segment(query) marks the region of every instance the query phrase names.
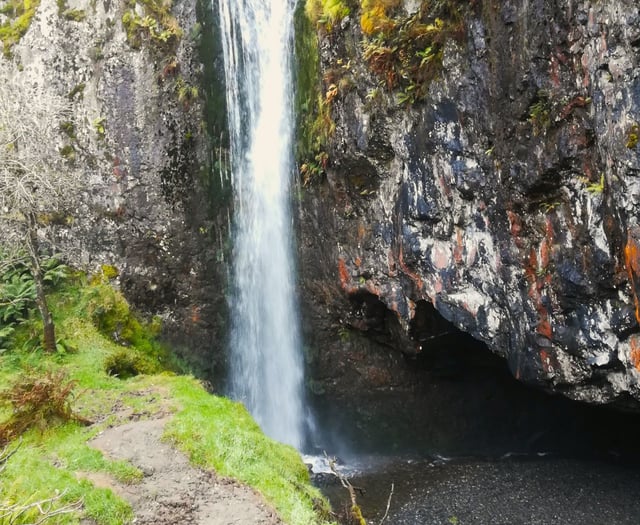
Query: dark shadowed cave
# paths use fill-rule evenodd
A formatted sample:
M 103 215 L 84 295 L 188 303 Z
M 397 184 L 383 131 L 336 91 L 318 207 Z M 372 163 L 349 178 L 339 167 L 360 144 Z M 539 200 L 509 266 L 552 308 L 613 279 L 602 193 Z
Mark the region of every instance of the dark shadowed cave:
M 317 435 L 316 447 L 346 459 L 363 455 L 435 457 L 439 456 L 500 458 L 504 456 L 549 454 L 562 457 L 636 461 L 640 458 L 636 447 L 640 433 L 640 416 L 611 408 L 587 405 L 523 385 L 512 376 L 506 360 L 489 351 L 486 345 L 458 329 L 439 314 L 431 304 L 420 300 L 409 332 L 416 350 L 404 355 L 401 360 L 411 383 L 344 395 L 314 395 L 311 400 L 316 419 Z M 355 296 L 353 304 L 368 336 L 380 342 L 393 338 L 395 319 L 382 303 L 368 294 Z

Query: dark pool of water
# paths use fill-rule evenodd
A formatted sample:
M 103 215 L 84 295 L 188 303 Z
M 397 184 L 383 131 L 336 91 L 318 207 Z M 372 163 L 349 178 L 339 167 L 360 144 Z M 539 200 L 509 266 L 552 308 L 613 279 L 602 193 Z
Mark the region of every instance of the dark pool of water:
M 481 348 L 473 347 L 473 361 L 464 347 L 453 366 L 451 348 L 447 348 L 444 357 L 415 370 L 415 382 L 411 389 L 361 393 L 337 398 L 322 396 L 315 399 L 315 412 L 318 425 L 316 453 L 326 452 L 342 457 L 347 467 L 346 473 L 354 485 L 363 488 L 358 500 L 369 523 L 378 525 L 386 509 L 391 483 L 394 491 L 385 525 L 463 524 L 512 525 L 603 525 L 640 524 L 640 415 L 576 403 L 560 396 L 550 396 L 524 386 L 513 379 L 502 361 Z M 348 492 L 338 484 L 322 484 L 337 511 L 348 502 Z
M 640 468 L 636 465 L 592 459 L 572 459 L 548 456 L 544 457 L 513 457 L 489 460 L 473 459 L 439 460 L 367 459 L 348 475 L 352 484 L 360 489 L 358 501 L 369 524 L 379 524 L 385 513 L 392 483 L 394 488 L 385 524 L 394 525 L 440 524 L 447 525 L 479 524 L 512 525 L 583 525 L 640 524 Z M 323 488 L 336 510 L 344 507 L 349 500 L 347 491 L 336 483 Z

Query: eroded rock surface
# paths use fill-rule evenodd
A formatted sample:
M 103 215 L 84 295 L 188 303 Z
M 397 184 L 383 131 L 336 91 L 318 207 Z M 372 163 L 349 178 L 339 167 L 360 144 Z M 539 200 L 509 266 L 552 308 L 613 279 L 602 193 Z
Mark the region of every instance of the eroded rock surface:
M 640 338 L 638 327 L 640 152 L 637 139 L 640 116 L 640 17 L 638 4 L 630 0 L 603 2 L 540 0 L 531 2 L 470 2 L 466 11 L 464 38 L 446 43 L 441 71 L 432 79 L 425 99 L 412 104 L 398 103 L 398 93 L 387 92 L 365 63 L 358 10 L 328 32 L 320 31 L 321 67 L 327 91 L 332 83 L 339 91 L 331 94 L 331 114 L 336 124 L 325 177 L 310 182 L 304 193 L 300 218 L 303 298 L 318 391 L 335 391 L 345 384 L 368 390 L 400 385 L 407 370 L 399 351 L 409 359 L 426 351 L 443 322 L 433 310 L 507 360 L 513 375 L 522 381 L 587 402 L 639 408 Z

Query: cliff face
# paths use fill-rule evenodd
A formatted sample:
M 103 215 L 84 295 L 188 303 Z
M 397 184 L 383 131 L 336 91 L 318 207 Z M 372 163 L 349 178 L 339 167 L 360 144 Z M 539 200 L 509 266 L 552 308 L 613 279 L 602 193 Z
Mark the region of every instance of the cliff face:
M 198 54 L 212 28 L 207 26 L 209 18 L 196 19 L 196 2 L 187 0 L 174 5 L 151 0 L 135 1 L 41 0 L 24 36 L 15 45 L 5 45 L 4 65 L 13 60 L 18 66 L 19 83 L 43 85 L 55 95 L 68 97 L 73 103 L 69 122 L 61 123 L 60 153 L 82 167 L 82 178 L 70 209 L 42 225 L 43 232 L 49 227 L 55 231 L 49 237 L 54 252 L 62 252 L 69 262 L 92 273 L 107 265 L 118 270 L 116 282 L 139 310 L 162 316 L 165 335 L 209 374 L 215 364 L 209 355 L 212 341 L 223 341 L 225 309 L 224 283 L 224 243 L 227 220 L 223 188 L 219 188 L 218 178 L 204 120 L 205 93 L 199 87 L 207 73 Z M 0 22 L 13 23 L 10 11 Z
M 398 73 L 368 46 L 376 37 L 363 35 L 366 25 L 360 5 L 330 27 L 318 24 L 324 104 L 336 126 L 328 142 L 325 172 L 307 178 L 300 215 L 300 248 L 305 322 L 316 372 L 313 379 L 318 392 L 356 387 L 367 391 L 399 387 L 406 379 L 407 362 L 428 354 L 451 324 L 468 333 L 507 360 L 511 372 L 518 380 L 586 402 L 638 408 L 640 399 L 640 312 L 640 148 L 638 144 L 640 117 L 640 13 L 635 1 L 534 0 L 495 2 L 445 2 L 460 9 L 462 24 L 440 40 L 442 49 L 427 77 L 385 78 L 384 73 Z M 421 3 L 405 1 L 395 12 L 395 31 L 405 30 Z M 419 23 L 447 27 L 424 12 Z M 423 57 L 438 50 L 420 50 Z

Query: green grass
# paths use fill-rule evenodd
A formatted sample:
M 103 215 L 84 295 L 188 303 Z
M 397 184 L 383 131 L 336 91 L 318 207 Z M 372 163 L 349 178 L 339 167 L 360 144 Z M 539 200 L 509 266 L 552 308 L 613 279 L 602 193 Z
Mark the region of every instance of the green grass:
M 214 468 L 221 475 L 234 477 L 257 489 L 276 509 L 285 522 L 295 525 L 308 525 L 326 523 L 320 516 L 328 516 L 328 507 L 318 490 L 310 486 L 308 472 L 295 449 L 272 440 L 265 436 L 242 405 L 224 398 L 208 395 L 191 379 L 184 377 L 175 377 L 172 382 L 173 396 L 179 401 L 183 408 L 167 426 L 166 437 L 177 443 L 178 448 L 186 452 L 193 463 L 206 467 Z
M 75 472 L 102 472 L 110 474 L 119 481 L 130 483 L 141 479 L 143 473 L 126 462 L 107 461 L 98 451 L 88 447 L 85 442 L 95 434 L 96 430 L 91 431 L 74 424 L 69 423 L 45 431 L 31 430 L 22 437 L 18 451 L 8 461 L 6 470 L 2 473 L 3 483 L 0 492 L 0 501 L 28 503 L 52 497 L 56 491 L 65 492 L 60 504 L 67 504 L 82 499 L 84 503 L 84 515 L 94 519 L 102 524 L 114 525 L 128 522 L 134 515 L 129 505 L 115 496 L 110 490 L 96 488 L 88 481 L 78 477 Z M 78 514 L 61 515 L 56 523 L 78 523 Z
M 91 283 L 76 275 L 50 295 L 50 304 L 56 323 L 58 339 L 64 340 L 66 349 L 55 355 L 44 354 L 33 339 L 38 332 L 38 319 L 30 319 L 18 326 L 10 350 L 0 355 L 0 385 L 12 385 L 23 375 L 41 374 L 63 370 L 76 385 L 71 406 L 75 414 L 95 422 L 90 427 L 74 422 L 53 421 L 27 431 L 9 447 L 20 446 L 0 474 L 0 505 L 26 504 L 64 493 L 57 505 L 67 505 L 82 499 L 82 510 L 56 517 L 53 523 L 76 524 L 83 518 L 91 518 L 99 524 L 110 525 L 129 523 L 133 516 L 130 506 L 107 489 L 95 487 L 82 473 L 104 473 L 123 483 L 135 483 L 143 477 L 139 470 L 127 462 L 108 460 L 86 442 L 107 427 L 127 422 L 131 412 L 140 418 L 151 418 L 158 414 L 175 413 L 166 430 L 166 437 L 189 455 L 193 463 L 216 470 L 221 475 L 236 478 L 260 491 L 286 523 L 306 525 L 327 523 L 320 516 L 328 516 L 328 506 L 317 490 L 310 485 L 306 468 L 296 450 L 266 438 L 242 405 L 210 394 L 192 377 L 176 375 L 176 363 L 165 348 L 154 339 L 158 323 L 145 323 L 136 319 L 121 295 L 100 278 Z M 121 379 L 105 373 L 105 360 L 124 349 L 146 359 L 157 373 Z M 127 347 L 123 346 L 109 337 L 114 327 L 120 330 L 119 341 L 126 335 Z M 11 416 L 10 406 L 0 404 L 0 424 Z M 15 523 L 34 522 L 34 515 L 28 515 Z

